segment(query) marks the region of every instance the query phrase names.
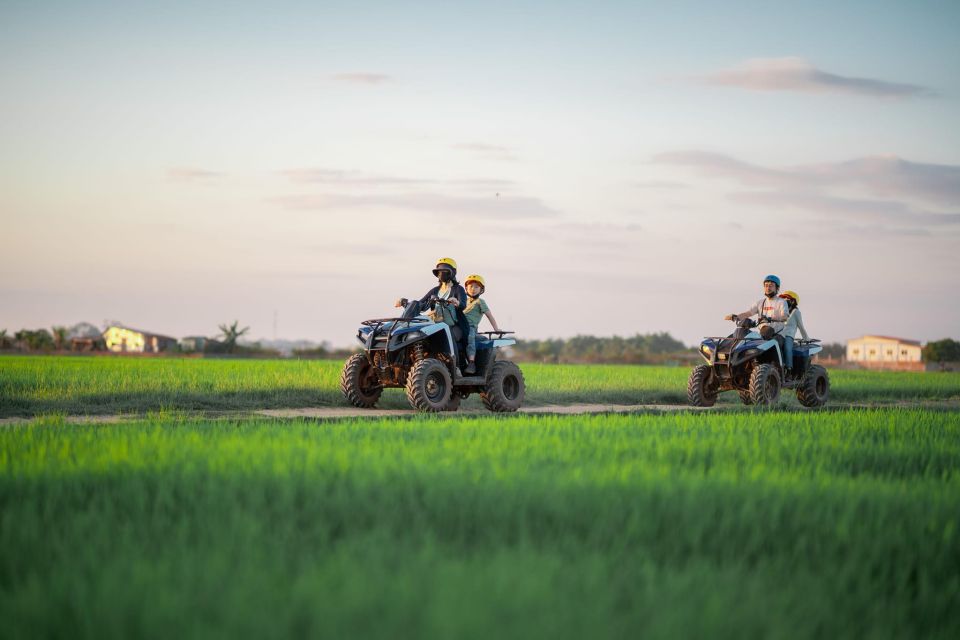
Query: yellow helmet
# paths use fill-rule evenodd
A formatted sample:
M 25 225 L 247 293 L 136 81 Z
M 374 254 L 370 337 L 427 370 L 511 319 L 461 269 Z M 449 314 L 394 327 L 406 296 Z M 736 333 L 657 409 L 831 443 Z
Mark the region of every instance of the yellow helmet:
M 447 265 L 453 270 L 455 275 L 457 268 L 457 264 L 455 260 L 451 258 L 447 257 L 441 257 L 437 262 L 436 267 L 433 271 L 434 276 L 438 274 L 439 268 L 442 265 Z
M 485 282 L 484 278 L 480 275 L 476 274 L 472 274 L 466 277 L 464 282 L 464 286 L 468 285 L 472 281 L 478 283 L 483 291 L 485 291 Z
M 800 299 L 799 295 L 795 291 L 787 290 L 779 295 L 780 298 L 789 298 L 793 300 L 795 304 L 799 305 Z

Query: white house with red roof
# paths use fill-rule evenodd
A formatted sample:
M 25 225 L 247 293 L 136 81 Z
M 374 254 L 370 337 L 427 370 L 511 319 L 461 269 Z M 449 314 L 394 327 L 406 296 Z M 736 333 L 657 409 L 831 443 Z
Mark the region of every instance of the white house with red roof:
M 901 368 L 897 365 L 908 365 L 902 368 L 922 368 L 913 363 L 922 363 L 922 346 L 919 341 L 897 337 L 878 335 L 865 335 L 848 341 L 846 348 L 846 354 L 848 362 L 858 363 L 869 366 Z

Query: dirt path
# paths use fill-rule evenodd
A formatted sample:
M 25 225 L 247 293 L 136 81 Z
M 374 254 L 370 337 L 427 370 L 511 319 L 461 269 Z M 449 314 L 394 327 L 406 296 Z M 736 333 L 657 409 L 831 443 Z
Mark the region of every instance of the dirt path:
M 177 412 L 177 416 L 183 416 L 212 419 L 240 419 L 254 417 L 262 417 L 278 419 L 301 419 L 318 420 L 352 418 L 410 417 L 418 415 L 413 409 L 359 409 L 351 407 L 307 407 L 301 408 L 269 409 L 219 412 L 189 411 Z M 604 413 L 626 413 L 700 411 L 729 411 L 744 410 L 739 404 L 723 404 L 710 408 L 700 408 L 677 404 L 636 404 L 628 405 L 606 404 L 571 404 L 567 405 L 546 405 L 521 408 L 518 413 L 526 415 L 582 415 Z M 921 408 L 954 411 L 960 411 L 960 402 L 953 400 L 940 401 L 902 402 L 886 404 L 855 403 L 829 404 L 826 410 L 874 409 L 879 408 Z M 115 424 L 140 420 L 151 414 L 121 414 L 117 415 L 71 415 L 63 418 L 67 424 Z M 481 408 L 471 408 L 449 413 L 435 414 L 439 417 L 453 418 L 459 415 L 495 415 Z M 35 417 L 0 417 L 0 427 L 32 422 Z M 780 406 L 781 410 L 804 410 L 796 407 Z

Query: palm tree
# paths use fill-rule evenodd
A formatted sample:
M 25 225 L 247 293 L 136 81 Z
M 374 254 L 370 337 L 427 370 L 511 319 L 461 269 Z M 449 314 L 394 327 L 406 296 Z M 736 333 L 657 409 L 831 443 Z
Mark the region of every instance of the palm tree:
M 231 325 L 221 324 L 219 328 L 223 337 L 224 346 L 227 352 L 232 353 L 235 351 L 237 344 L 237 340 L 249 331 L 249 327 L 245 327 L 242 329 L 238 329 L 239 322 L 235 320 Z

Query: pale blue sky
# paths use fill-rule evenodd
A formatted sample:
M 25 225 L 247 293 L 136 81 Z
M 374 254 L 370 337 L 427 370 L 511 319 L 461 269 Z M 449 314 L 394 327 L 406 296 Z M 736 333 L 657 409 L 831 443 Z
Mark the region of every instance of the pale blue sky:
M 757 297 L 761 275 L 775 271 L 804 296 L 806 322 L 816 335 L 836 341 L 871 331 L 929 340 L 958 333 L 960 304 L 944 296 L 960 267 L 960 6 L 955 2 L 877 3 L 620 3 L 183 3 L 28 3 L 0 1 L 0 206 L 5 238 L 0 263 L 0 329 L 113 319 L 175 335 L 211 333 L 216 324 L 236 317 L 267 338 L 277 309 L 280 335 L 348 343 L 357 319 L 389 313 L 391 299 L 427 290 L 433 261 L 445 254 L 490 277 L 488 300 L 502 322 L 530 336 L 670 331 L 686 341 L 725 329 L 720 317 Z

